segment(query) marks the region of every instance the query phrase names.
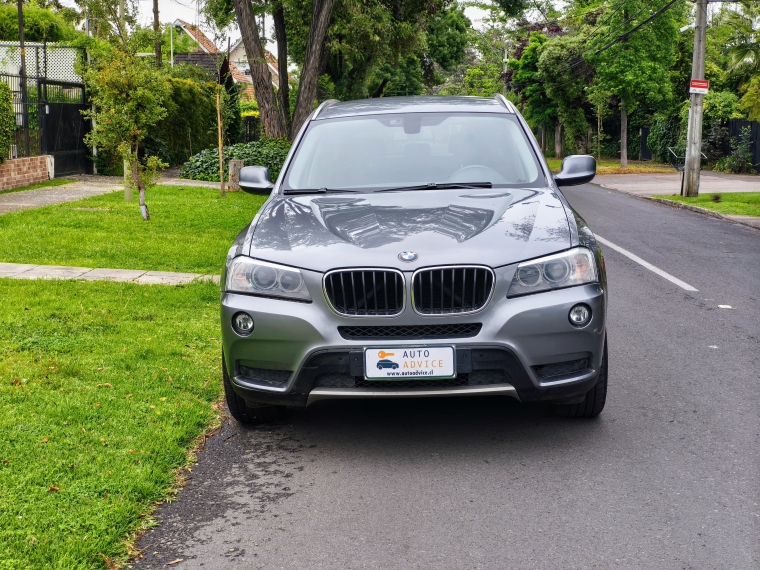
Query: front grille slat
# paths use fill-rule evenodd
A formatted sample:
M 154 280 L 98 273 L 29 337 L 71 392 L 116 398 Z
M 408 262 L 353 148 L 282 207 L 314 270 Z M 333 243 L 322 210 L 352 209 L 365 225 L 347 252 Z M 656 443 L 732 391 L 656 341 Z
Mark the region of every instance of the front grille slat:
M 349 340 L 378 340 L 421 339 L 468 338 L 478 335 L 482 327 L 482 323 L 451 323 L 453 324 L 382 326 L 338 326 L 338 332 L 343 338 Z
M 424 269 L 416 272 L 413 278 L 412 288 L 414 295 L 413 303 L 415 311 L 422 315 L 464 314 L 479 311 L 487 304 L 490 298 L 494 284 L 494 276 L 491 268 L 472 266 Z
M 400 314 L 404 307 L 404 282 L 401 273 L 393 270 L 371 269 L 356 269 L 331 272 L 324 278 L 324 288 L 326 297 L 332 308 L 340 314 L 351 316 L 392 316 Z

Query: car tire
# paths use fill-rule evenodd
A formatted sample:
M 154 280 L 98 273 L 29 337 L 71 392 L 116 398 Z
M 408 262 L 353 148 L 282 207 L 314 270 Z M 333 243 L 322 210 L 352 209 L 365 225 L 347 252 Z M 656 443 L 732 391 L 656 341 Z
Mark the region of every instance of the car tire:
M 552 404 L 552 410 L 555 415 L 568 418 L 592 418 L 598 416 L 602 411 L 605 405 L 607 392 L 608 368 L 608 361 L 607 342 L 605 338 L 602 361 L 597 382 L 595 386 L 587 392 L 583 401 L 579 403 L 567 404 Z
M 285 410 L 285 406 L 266 406 L 253 408 L 248 406 L 245 400 L 238 395 L 234 390 L 226 366 L 224 356 L 222 356 L 222 364 L 223 382 L 226 400 L 230 415 L 239 422 L 245 424 L 268 423 L 273 422 L 283 417 Z
M 381 365 L 379 363 L 377 366 L 378 370 L 382 370 L 383 369 Z

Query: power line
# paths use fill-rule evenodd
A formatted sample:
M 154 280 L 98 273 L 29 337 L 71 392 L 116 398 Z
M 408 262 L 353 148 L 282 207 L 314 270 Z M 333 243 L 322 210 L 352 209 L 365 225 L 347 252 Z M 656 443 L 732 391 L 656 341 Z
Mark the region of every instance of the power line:
M 626 39 L 634 32 L 654 19 L 663 13 L 680 0 L 671 0 L 671 1 L 649 17 L 629 31 L 622 34 L 604 47 L 596 51 L 593 55 L 597 55 L 605 51 L 617 43 Z

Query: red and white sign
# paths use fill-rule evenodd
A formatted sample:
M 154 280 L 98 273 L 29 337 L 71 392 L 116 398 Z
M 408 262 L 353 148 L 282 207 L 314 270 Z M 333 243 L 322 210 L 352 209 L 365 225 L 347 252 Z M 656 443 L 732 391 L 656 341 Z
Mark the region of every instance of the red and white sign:
M 690 94 L 707 94 L 709 90 L 709 81 L 707 80 L 692 79 L 690 83 Z

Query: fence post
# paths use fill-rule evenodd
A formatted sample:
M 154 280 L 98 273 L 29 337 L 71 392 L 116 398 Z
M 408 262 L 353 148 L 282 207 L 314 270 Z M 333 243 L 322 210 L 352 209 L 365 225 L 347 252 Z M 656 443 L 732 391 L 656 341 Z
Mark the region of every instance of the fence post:
M 17 4 L 19 29 L 20 53 L 20 60 L 21 64 L 19 72 L 20 78 L 20 87 L 22 103 L 22 128 L 25 133 L 25 156 L 29 157 L 30 153 L 29 134 L 28 107 L 28 98 L 26 80 L 26 58 L 24 38 L 24 20 L 23 15 L 22 0 L 18 0 Z

